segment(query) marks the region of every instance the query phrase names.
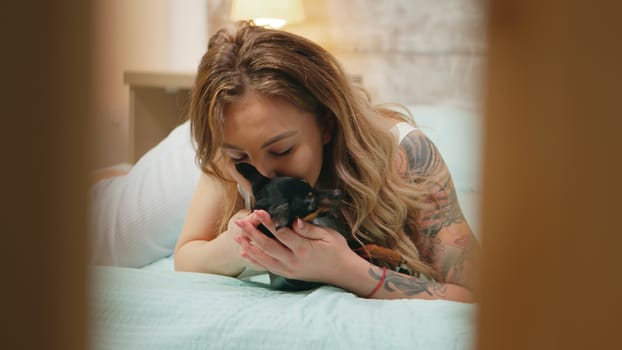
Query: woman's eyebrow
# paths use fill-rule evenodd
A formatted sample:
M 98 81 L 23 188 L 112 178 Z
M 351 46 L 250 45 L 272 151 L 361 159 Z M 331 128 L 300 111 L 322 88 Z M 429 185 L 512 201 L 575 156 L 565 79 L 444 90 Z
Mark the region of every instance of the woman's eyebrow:
M 240 147 L 226 143 L 223 143 L 221 146 L 222 148 L 226 148 L 236 150 L 242 151 L 242 149 Z
M 269 139 L 261 145 L 261 148 L 265 148 L 272 144 L 284 139 L 292 136 L 298 133 L 298 130 L 290 130 L 277 135 Z M 222 148 L 226 148 L 234 150 L 240 151 L 244 150 L 242 148 L 231 144 L 225 143 L 224 142 L 221 146 Z
M 290 130 L 277 135 L 269 139 L 261 145 L 261 148 L 264 148 L 283 139 L 290 137 L 299 132 L 297 131 L 299 130 Z

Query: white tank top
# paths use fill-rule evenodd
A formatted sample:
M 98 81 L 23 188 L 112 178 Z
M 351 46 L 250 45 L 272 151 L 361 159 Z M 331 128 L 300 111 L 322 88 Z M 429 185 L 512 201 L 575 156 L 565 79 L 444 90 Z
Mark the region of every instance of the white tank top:
M 392 132 L 396 137 L 398 141 L 398 144 L 402 144 L 401 143 L 406 136 L 411 132 L 415 130 L 417 130 L 417 128 L 409 123 L 405 122 L 400 122 L 393 126 L 391 130 Z

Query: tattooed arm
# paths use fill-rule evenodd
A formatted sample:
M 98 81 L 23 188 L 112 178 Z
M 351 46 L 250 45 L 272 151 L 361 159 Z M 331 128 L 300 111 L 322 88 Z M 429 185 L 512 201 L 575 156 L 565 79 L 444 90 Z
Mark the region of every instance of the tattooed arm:
M 415 244 L 419 249 L 423 259 L 429 262 L 438 273 L 442 283 L 453 284 L 464 287 L 472 291 L 475 286 L 475 275 L 476 271 L 475 262 L 479 249 L 479 244 L 465 219 L 459 205 L 454 185 L 447 167 L 435 145 L 420 130 L 415 130 L 405 137 L 401 144 L 403 151 L 401 169 L 410 175 L 423 180 L 422 185 L 427 187 L 430 192 L 430 208 L 425 208 L 419 213 L 417 224 L 419 235 L 415 240 Z
M 437 282 L 430 280 L 407 275 L 389 270 L 385 270 L 368 262 L 357 255 L 353 253 L 349 258 L 344 258 L 340 266 L 339 273 L 335 272 L 334 280 L 327 280 L 327 282 L 350 291 L 362 297 L 380 299 L 440 299 L 470 303 L 476 301 L 473 292 L 466 288 L 456 284 Z M 349 273 L 343 274 L 344 269 Z M 373 292 L 373 296 L 369 295 Z
M 402 174 L 411 176 L 429 191 L 429 205 L 418 213 L 417 221 L 418 237 L 412 237 L 421 254 L 422 259 L 430 264 L 439 276 L 438 280 L 416 277 L 387 270 L 383 279 L 383 269 L 368 262 L 357 256 L 348 258 L 342 264 L 349 274 L 339 273 L 330 283 L 351 291 L 362 297 L 368 297 L 371 291 L 380 284 L 379 289 L 373 293 L 373 298 L 384 299 L 443 299 L 464 302 L 476 302 L 475 279 L 475 261 L 479 249 L 479 245 L 461 211 L 453 183 L 447 167 L 436 147 L 421 131 L 415 130 L 405 137 L 401 144 L 402 149 L 401 160 L 396 165 Z

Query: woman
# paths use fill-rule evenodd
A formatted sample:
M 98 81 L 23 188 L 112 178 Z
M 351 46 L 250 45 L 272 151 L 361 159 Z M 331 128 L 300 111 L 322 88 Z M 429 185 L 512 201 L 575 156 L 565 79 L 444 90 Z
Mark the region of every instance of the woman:
M 308 40 L 290 33 L 258 27 L 246 21 L 233 34 L 222 30 L 212 37 L 200 64 L 190 107 L 191 128 L 197 145 L 197 159 L 203 171 L 190 205 L 185 223 L 175 250 L 175 266 L 177 270 L 202 272 L 236 276 L 248 267 L 265 270 L 289 278 L 335 285 L 363 297 L 387 299 L 398 298 L 444 299 L 467 302 L 474 301 L 475 256 L 479 246 L 460 209 L 449 172 L 436 148 L 424 134 L 408 123 L 401 114 L 387 109 L 372 107 L 366 95 L 352 87 L 337 61 L 325 50 Z M 250 191 L 247 181 L 235 170 L 235 163 L 251 163 L 266 177 L 287 176 L 302 178 L 318 188 L 338 188 L 344 193 L 336 215 L 348 229 L 345 236 L 333 230 L 297 220 L 293 228 L 276 229 L 265 211 L 252 212 L 245 208 L 241 194 Z M 396 266 L 362 253 L 351 250 L 348 241 L 387 248 L 402 258 L 403 264 Z M 256 229 L 260 223 L 272 230 L 276 239 L 269 238 Z

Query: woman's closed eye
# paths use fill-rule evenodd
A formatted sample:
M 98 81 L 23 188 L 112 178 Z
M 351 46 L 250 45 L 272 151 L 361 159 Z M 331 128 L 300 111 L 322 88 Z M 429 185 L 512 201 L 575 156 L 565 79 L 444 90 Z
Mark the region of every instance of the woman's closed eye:
M 291 153 L 291 152 L 293 148 L 294 147 L 290 147 L 286 149 L 281 151 L 271 151 L 270 154 L 276 157 L 282 157 L 286 156 Z
M 245 155 L 244 156 L 232 157 L 230 157 L 232 161 L 237 162 L 239 162 L 244 160 L 248 157 Z
M 237 162 L 245 160 L 248 156 L 247 155 L 243 153 L 239 153 L 235 152 L 236 153 L 228 152 L 227 151 L 227 155 L 232 161 Z
M 239 162 L 244 161 L 248 159 L 248 155 L 244 153 L 238 153 L 228 152 L 228 156 L 231 160 L 235 162 Z M 289 148 L 282 150 L 269 151 L 269 154 L 274 157 L 284 157 L 290 154 L 292 151 L 294 147 L 289 147 Z

